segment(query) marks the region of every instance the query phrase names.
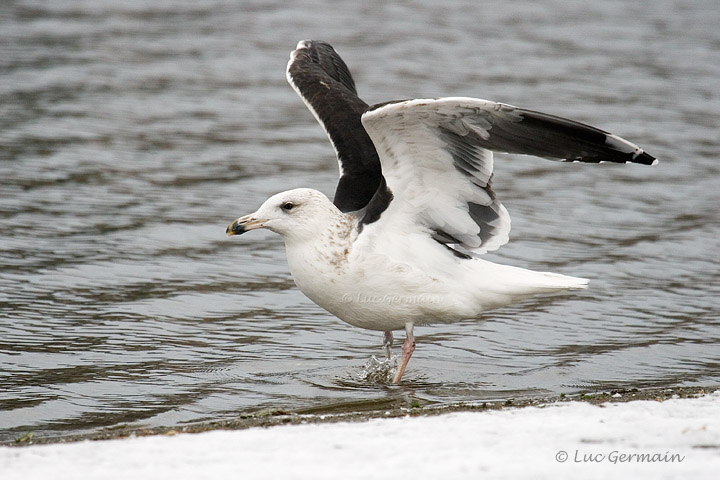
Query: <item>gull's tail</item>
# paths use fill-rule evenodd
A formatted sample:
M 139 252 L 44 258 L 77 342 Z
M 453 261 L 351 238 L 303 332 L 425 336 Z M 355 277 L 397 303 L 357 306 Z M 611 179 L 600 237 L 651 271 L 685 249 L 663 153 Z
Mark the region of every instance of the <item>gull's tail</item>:
M 477 293 L 479 303 L 486 308 L 492 308 L 513 303 L 520 300 L 539 294 L 553 293 L 568 290 L 583 289 L 587 287 L 589 280 L 550 272 L 539 272 L 511 266 L 497 264 L 480 259 L 474 259 L 473 291 Z
M 563 290 L 566 289 L 582 289 L 587 288 L 589 281 L 588 279 L 547 272 L 532 272 L 537 274 L 537 282 L 538 287 L 543 288 Z

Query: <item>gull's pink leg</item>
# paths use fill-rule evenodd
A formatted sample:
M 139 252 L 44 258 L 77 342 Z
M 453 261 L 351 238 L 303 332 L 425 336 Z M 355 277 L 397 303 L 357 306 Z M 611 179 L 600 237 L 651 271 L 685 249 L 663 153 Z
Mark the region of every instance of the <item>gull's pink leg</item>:
M 393 344 L 393 336 L 392 331 L 384 331 L 383 345 L 386 351 L 388 361 L 391 357 L 391 348 Z
M 405 326 L 406 334 L 406 338 L 402 346 L 402 359 L 392 383 L 399 383 L 415 348 L 415 340 L 413 334 L 413 324 L 408 322 Z

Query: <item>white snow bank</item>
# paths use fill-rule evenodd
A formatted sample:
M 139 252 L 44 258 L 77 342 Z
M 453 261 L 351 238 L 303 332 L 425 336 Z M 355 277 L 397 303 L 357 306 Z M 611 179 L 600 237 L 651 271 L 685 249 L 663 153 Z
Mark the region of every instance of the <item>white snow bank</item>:
M 22 448 L 0 447 L 0 474 L 3 479 L 171 479 L 176 480 L 210 478 L 285 479 L 291 478 L 342 479 L 410 478 L 414 479 L 497 478 L 654 478 L 716 479 L 720 470 L 720 391 L 700 398 L 607 404 L 596 407 L 582 402 L 496 411 L 452 413 L 438 416 L 379 419 L 358 423 L 312 424 L 103 441 L 31 446 Z

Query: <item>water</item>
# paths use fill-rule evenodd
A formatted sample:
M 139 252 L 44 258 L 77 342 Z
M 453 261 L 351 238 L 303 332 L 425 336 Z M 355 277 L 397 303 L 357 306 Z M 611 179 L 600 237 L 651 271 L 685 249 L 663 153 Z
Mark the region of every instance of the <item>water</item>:
M 720 285 L 717 266 L 720 249 L 720 91 L 720 10 L 715 1 L 587 2 L 352 2 L 111 1 L 107 0 L 29 1 L 2 1 L 0 25 L 0 440 L 10 440 L 32 430 L 37 437 L 86 432 L 119 425 L 165 426 L 234 417 L 268 407 L 325 412 L 362 410 L 417 401 L 432 403 L 471 402 L 619 387 L 720 385 Z M 505 157 L 497 159 L 495 187 L 513 217 L 512 242 L 488 258 L 504 263 L 592 278 L 588 291 L 492 311 L 477 321 L 415 329 L 419 344 L 401 387 L 389 386 L 363 370 L 372 355 L 383 356 L 381 334 L 349 327 L 312 304 L 292 284 L 280 239 L 265 231 L 226 240 L 224 230 L 229 221 L 256 208 L 270 193 L 306 185 L 333 193 L 337 174 L 331 146 L 284 78 L 289 51 L 303 38 L 322 38 L 334 44 L 353 70 L 361 96 L 370 103 L 421 96 L 467 95 L 498 100 L 585 121 L 633 140 L 661 159 L 658 167 L 558 164 L 535 158 Z

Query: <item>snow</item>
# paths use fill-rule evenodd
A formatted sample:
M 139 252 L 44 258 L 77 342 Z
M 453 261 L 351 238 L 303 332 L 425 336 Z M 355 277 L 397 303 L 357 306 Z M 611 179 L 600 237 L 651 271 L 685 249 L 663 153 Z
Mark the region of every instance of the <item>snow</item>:
M 540 407 L 452 413 L 434 416 L 375 419 L 363 422 L 324 423 L 158 436 L 21 447 L 0 447 L 0 474 L 4 480 L 21 479 L 185 479 L 212 478 L 291 479 L 295 478 L 338 479 L 411 478 L 415 479 L 500 478 L 627 478 L 681 478 L 704 479 L 716 478 L 720 468 L 720 395 L 719 391 L 699 398 L 611 403 L 595 406 L 581 402 L 566 402 Z

